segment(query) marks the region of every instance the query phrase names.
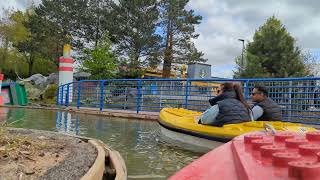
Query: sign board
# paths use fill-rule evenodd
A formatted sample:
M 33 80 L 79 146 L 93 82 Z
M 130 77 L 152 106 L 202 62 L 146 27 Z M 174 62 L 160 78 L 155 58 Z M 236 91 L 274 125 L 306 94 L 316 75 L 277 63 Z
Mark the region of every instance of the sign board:
M 2 89 L 1 91 L 1 95 L 3 98 L 3 103 L 6 104 L 10 104 L 10 94 L 9 89 Z

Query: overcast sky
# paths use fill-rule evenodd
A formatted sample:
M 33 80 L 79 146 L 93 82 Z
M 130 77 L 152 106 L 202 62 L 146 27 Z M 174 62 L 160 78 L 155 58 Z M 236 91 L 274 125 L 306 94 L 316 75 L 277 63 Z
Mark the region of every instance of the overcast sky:
M 251 41 L 255 30 L 265 22 L 268 17 L 275 15 L 286 26 L 288 30 L 297 40 L 297 45 L 304 49 L 309 50 L 319 55 L 320 26 L 320 12 L 318 9 L 320 6 L 320 1 L 314 0 L 308 0 L 304 1 L 300 0 L 271 0 L 267 1 L 263 0 L 190 0 L 188 7 L 194 9 L 196 13 L 203 16 L 203 21 L 196 29 L 200 36 L 195 42 L 198 49 L 204 52 L 205 56 L 208 60 L 207 63 L 212 65 L 212 76 L 231 77 L 235 65 L 234 60 L 236 56 L 241 54 L 242 45 L 239 38 Z M 22 9 L 32 2 L 32 0 L 0 0 L 0 7 L 5 8 L 12 7 Z

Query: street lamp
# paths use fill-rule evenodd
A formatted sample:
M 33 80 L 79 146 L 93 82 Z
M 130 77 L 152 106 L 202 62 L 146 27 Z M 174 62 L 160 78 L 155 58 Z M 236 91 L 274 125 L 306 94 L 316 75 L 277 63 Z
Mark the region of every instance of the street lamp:
M 244 41 L 246 40 L 242 39 L 238 39 L 240 42 L 241 40 L 243 45 L 242 50 L 242 56 L 240 64 L 241 64 L 241 70 L 243 70 L 244 66 L 244 56 L 243 58 L 244 54 Z

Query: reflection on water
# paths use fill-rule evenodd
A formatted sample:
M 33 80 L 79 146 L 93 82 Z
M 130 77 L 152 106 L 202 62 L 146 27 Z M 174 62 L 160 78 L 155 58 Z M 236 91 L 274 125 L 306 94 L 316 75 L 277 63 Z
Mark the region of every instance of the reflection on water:
M 120 152 L 126 163 L 128 170 L 129 179 L 165 179 L 175 172 L 199 157 L 199 154 L 171 147 L 164 143 L 158 141 L 158 137 L 159 125 L 155 122 L 109 117 L 79 114 L 73 114 L 66 112 L 59 112 L 44 110 L 20 109 L 14 109 L 0 108 L 0 118 L 7 119 L 7 121 L 16 127 L 30 128 L 55 131 L 77 135 L 92 137 L 102 140 L 112 148 Z
M 80 115 L 76 114 L 74 119 L 72 119 L 71 113 L 67 112 L 63 112 L 59 111 L 60 112 L 56 112 L 56 129 L 58 132 L 62 132 L 71 134 L 76 135 L 80 135 L 79 132 L 79 127 L 80 123 L 79 120 L 79 116 Z
M 9 109 L 1 108 L 0 109 L 0 124 L 4 124 L 6 121 Z

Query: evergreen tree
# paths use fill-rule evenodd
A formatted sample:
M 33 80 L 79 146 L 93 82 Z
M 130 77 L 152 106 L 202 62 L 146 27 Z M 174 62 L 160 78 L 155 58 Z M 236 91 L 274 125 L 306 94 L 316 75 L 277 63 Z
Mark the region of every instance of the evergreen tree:
M 81 69 L 86 72 L 90 73 L 91 75 L 90 77 L 94 79 L 107 79 L 114 78 L 116 74 L 118 64 L 114 55 L 112 51 L 111 50 L 111 41 L 110 41 L 108 36 L 105 36 L 100 40 L 95 48 L 91 49 L 86 49 L 85 52 L 86 55 L 83 60 Z
M 59 34 L 63 36 L 65 40 L 72 44 L 73 47 L 81 52 L 82 49 L 87 45 L 92 46 L 90 45 L 97 46 L 98 42 L 103 36 L 107 31 L 107 20 L 109 20 L 106 16 L 109 11 L 110 7 L 109 0 L 42 0 L 42 2 L 36 9 L 36 14 L 41 17 L 43 21 L 47 22 L 48 21 L 55 25 L 57 28 L 52 30 Z
M 69 39 L 68 39 L 61 33 L 62 31 L 58 25 L 53 22 L 43 19 L 43 17 L 33 12 L 28 23 L 27 22 L 26 27 L 32 32 L 34 40 L 38 45 L 36 50 L 38 54 L 40 54 L 41 57 L 46 59 L 54 63 L 58 68 L 58 58 L 63 55 L 62 49 L 63 45 L 69 42 Z
M 305 76 L 309 74 L 308 68 L 307 68 L 301 55 L 301 51 L 295 44 L 295 40 L 289 33 L 279 20 L 272 16 L 267 20 L 265 24 L 258 29 L 255 33 L 253 38 L 253 42 L 249 42 L 246 47 L 245 54 L 245 64 L 242 66 L 240 63 L 240 58 L 238 57 L 236 61 L 238 68 L 235 73 L 235 77 L 247 78 L 270 77 L 300 77 Z
M 86 2 L 87 6 L 83 7 L 82 8 L 83 12 L 77 12 L 79 13 L 77 21 L 78 21 L 76 30 L 74 35 L 82 40 L 85 44 L 92 43 L 96 48 L 100 39 L 104 38 L 104 35 L 109 33 L 110 24 L 114 22 L 113 17 L 110 17 L 111 6 L 113 2 L 114 1 L 108 0 L 81 0 L 82 2 Z M 79 41 L 81 45 L 81 40 Z
M 37 71 L 33 70 L 35 61 L 45 63 L 42 61 L 51 61 L 46 63 L 51 65 L 61 55 L 62 51 L 56 51 L 57 48 L 61 49 L 63 42 L 61 42 L 62 37 L 57 34 L 53 34 L 49 27 L 55 27 L 54 25 L 48 26 L 42 21 L 40 21 L 39 16 L 36 15 L 32 8 L 27 10 L 27 11 L 21 14 L 23 20 L 22 22 L 28 33 L 26 39 L 18 41 L 12 41 L 13 46 L 21 53 L 25 60 L 28 64 L 28 75 L 30 76 Z M 45 69 L 40 71 L 45 74 Z M 17 11 L 16 14 L 21 12 Z M 52 72 L 52 70 L 49 71 Z
M 115 48 L 117 55 L 121 57 L 122 61 L 121 64 L 126 67 L 126 71 L 130 71 L 124 76 L 129 77 L 138 77 L 141 73 L 141 67 L 151 64 L 155 62 L 159 61 L 159 57 L 160 41 L 161 37 L 155 33 L 159 16 L 159 12 L 157 6 L 157 0 L 119 0 L 119 3 L 112 5 L 112 10 L 109 18 L 112 18 L 111 23 L 109 27 L 110 34 L 115 43 Z
M 199 35 L 195 34 L 195 30 L 194 26 L 200 23 L 202 17 L 198 15 L 195 15 L 193 10 L 186 10 L 185 7 L 190 0 L 160 0 L 161 27 L 164 34 L 163 39 L 164 45 L 164 54 L 163 73 L 163 77 L 167 78 L 170 77 L 171 67 L 172 63 L 177 63 L 184 64 L 196 62 L 204 62 L 207 60 L 202 58 L 203 53 L 198 51 L 193 44 L 192 39 L 196 39 Z

